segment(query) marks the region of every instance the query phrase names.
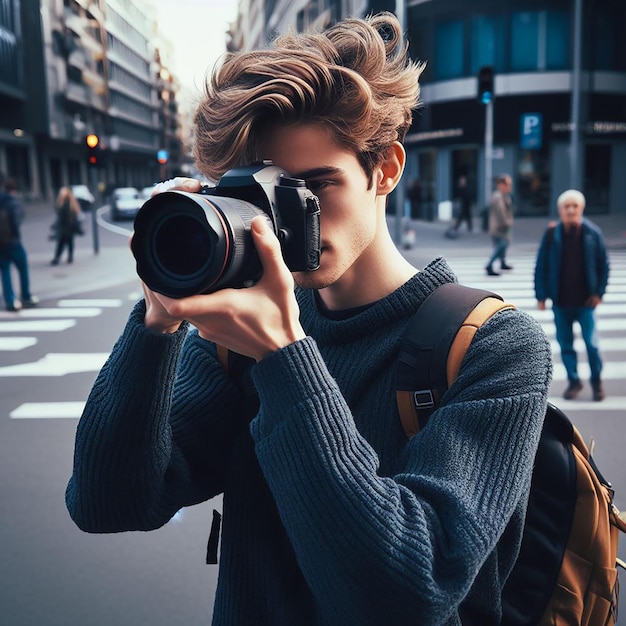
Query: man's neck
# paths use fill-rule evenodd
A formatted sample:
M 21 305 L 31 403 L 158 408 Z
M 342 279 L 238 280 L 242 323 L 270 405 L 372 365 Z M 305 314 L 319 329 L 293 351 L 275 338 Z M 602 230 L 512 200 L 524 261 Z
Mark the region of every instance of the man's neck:
M 392 241 L 391 236 L 387 235 L 372 242 L 355 263 L 336 283 L 317 292 L 328 310 L 343 310 L 370 304 L 385 297 L 397 289 L 410 279 L 418 270 L 405 259 Z

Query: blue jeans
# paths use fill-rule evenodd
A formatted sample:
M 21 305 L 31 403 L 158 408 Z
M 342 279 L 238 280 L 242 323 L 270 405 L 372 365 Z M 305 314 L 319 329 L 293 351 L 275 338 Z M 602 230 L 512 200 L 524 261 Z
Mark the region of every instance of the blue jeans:
M 13 307 L 15 300 L 15 294 L 13 288 L 11 272 L 11 263 L 15 264 L 19 275 L 20 281 L 21 295 L 24 300 L 31 299 L 28 265 L 26 252 L 21 242 L 17 241 L 9 244 L 0 251 L 0 270 L 4 300 L 7 307 Z
M 506 253 L 509 243 L 506 238 L 496 237 L 492 237 L 494 249 L 492 254 L 487 263 L 487 267 L 491 267 L 493 263 L 496 259 L 500 259 L 500 263 L 503 264 L 506 262 Z
M 577 355 L 573 347 L 574 340 L 573 323 L 578 322 L 580 326 L 583 340 L 587 351 L 591 375 L 591 382 L 596 382 L 600 380 L 602 368 L 602 360 L 599 350 L 594 313 L 595 309 L 591 307 L 579 306 L 567 306 L 561 307 L 553 306 L 553 311 L 556 330 L 556 338 L 561 350 L 561 355 L 567 374 L 568 380 L 573 381 L 579 380 L 577 369 Z

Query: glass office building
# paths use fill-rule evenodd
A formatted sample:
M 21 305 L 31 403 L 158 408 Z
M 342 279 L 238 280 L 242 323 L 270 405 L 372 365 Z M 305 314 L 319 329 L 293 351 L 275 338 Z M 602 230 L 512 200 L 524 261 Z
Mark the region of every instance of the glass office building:
M 409 156 L 405 181 L 419 190 L 421 201 L 415 204 L 413 218 L 434 219 L 441 202 L 453 199 L 455 182 L 463 175 L 468 179 L 477 211 L 492 189 L 485 155 L 491 151 L 491 174 L 511 173 L 518 215 L 554 216 L 556 197 L 565 189 L 574 186 L 585 192 L 589 215 L 626 211 L 626 63 L 626 3 L 621 0 L 515 0 L 505 3 L 498 0 L 414 0 L 405 6 L 405 28 L 410 39 L 410 55 L 427 63 L 422 82 L 423 107 L 417 114 L 406 143 Z M 478 98 L 478 75 L 483 67 L 493 71 L 494 93 L 492 105 L 485 105 Z

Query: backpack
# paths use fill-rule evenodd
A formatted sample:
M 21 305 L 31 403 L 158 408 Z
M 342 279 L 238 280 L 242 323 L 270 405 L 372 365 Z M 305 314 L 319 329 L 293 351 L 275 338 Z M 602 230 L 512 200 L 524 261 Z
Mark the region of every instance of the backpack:
M 579 432 L 560 409 L 548 402 L 533 472 L 526 518 L 520 552 L 503 591 L 501 626 L 570 626 L 575 623 L 593 626 L 612 626 L 616 625 L 619 585 L 616 566 L 626 569 L 626 564 L 617 557 L 619 531 L 626 532 L 626 517 L 614 506 L 612 486 L 601 474 Z M 478 328 L 499 310 L 515 307 L 491 292 L 450 283 L 441 286 L 429 295 L 409 321 L 400 346 L 396 379 L 396 399 L 401 422 L 408 438 L 415 436 L 426 424 L 448 387 L 457 377 L 464 357 Z M 218 357 L 223 369 L 239 385 L 251 411 L 258 407 L 249 369 L 253 361 L 217 345 Z M 209 545 L 213 547 L 211 564 L 216 562 L 216 532 L 212 526 Z
M 547 409 L 534 467 L 526 519 L 520 552 L 503 592 L 503 626 L 540 625 L 562 626 L 576 624 L 611 626 L 616 623 L 619 586 L 617 565 L 626 569 L 626 564 L 617 557 L 619 531 L 626 532 L 626 517 L 614 506 L 612 486 L 601 474 L 579 432 L 560 409 L 549 403 Z M 411 438 L 424 427 L 446 389 L 456 377 L 465 354 L 477 329 L 495 313 L 504 308 L 513 308 L 492 293 L 455 284 L 447 284 L 440 287 L 427 298 L 410 321 L 401 345 L 397 378 L 398 407 L 405 432 Z
M 15 235 L 10 214 L 10 210 L 6 201 L 0 200 L 0 248 L 3 248 L 13 241 Z

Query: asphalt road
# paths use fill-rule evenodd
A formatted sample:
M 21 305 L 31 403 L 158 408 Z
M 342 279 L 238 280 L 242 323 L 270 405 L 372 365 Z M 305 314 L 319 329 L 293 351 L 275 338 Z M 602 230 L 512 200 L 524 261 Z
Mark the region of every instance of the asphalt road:
M 91 214 L 87 214 L 87 234 L 78 240 L 74 263 L 50 266 L 53 244 L 46 239 L 51 217 L 45 207 L 35 207 L 23 229 L 30 260 L 33 290 L 41 299 L 40 307 L 17 314 L 0 313 L 0 459 L 3 511 L 0 522 L 3 567 L 0 571 L 0 621 L 8 626 L 169 626 L 209 624 L 218 568 L 203 563 L 213 508 L 220 508 L 219 500 L 189 508 L 157 532 L 88 535 L 75 528 L 64 506 L 64 490 L 71 471 L 74 434 L 78 417 L 97 372 L 121 330 L 140 290 L 127 244 L 131 223 L 99 226 L 97 255 L 91 230 Z M 607 400 L 603 403 L 588 402 L 588 387 L 579 400 L 569 405 L 559 398 L 565 385 L 557 354 L 552 395 L 576 423 L 586 440 L 596 439 L 595 455 L 601 468 L 617 489 L 616 504 L 626 510 L 626 467 L 623 462 L 623 443 L 626 439 L 626 370 L 626 246 L 622 247 L 626 219 L 611 222 L 613 272 L 610 291 L 598 314 L 605 357 Z M 483 263 L 490 246 L 484 235 L 463 233 L 456 241 L 444 239 L 442 224 L 417 224 L 417 246 L 404 252 L 418 266 L 441 254 L 447 256 L 463 282 L 492 288 L 531 313 L 535 309 L 529 281 L 539 224 L 521 223 L 519 236 L 510 253 L 516 270 L 492 282 L 484 277 Z M 538 316 L 549 335 L 554 333 L 549 315 Z M 619 552 L 626 559 L 626 536 Z

